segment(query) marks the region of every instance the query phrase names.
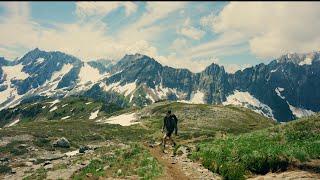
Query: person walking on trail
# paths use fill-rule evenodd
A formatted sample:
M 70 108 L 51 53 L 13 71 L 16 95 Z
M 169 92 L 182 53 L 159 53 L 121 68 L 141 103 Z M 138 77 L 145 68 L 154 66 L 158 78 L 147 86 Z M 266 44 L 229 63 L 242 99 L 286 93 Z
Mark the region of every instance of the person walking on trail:
M 177 117 L 173 114 L 172 114 L 170 110 L 169 110 L 164 118 L 163 126 L 162 128 L 162 132 L 166 132 L 165 133 L 163 137 L 162 143 L 163 147 L 163 153 L 165 148 L 165 147 L 167 139 L 168 139 L 172 142 L 173 146 L 176 146 L 176 144 L 172 138 L 171 136 L 174 131 L 176 136 L 178 132 L 177 121 L 178 123 L 178 121 Z

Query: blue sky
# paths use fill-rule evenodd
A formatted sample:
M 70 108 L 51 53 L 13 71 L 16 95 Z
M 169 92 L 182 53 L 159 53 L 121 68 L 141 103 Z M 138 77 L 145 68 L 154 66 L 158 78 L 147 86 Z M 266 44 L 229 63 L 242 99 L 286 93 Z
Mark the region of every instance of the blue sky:
M 58 50 L 74 55 L 85 61 L 102 58 L 118 60 L 126 54 L 141 53 L 151 56 L 161 63 L 172 67 L 187 68 L 195 72 L 199 72 L 213 62 L 224 66 L 230 72 L 263 62 L 266 63 L 280 55 L 293 52 L 304 53 L 320 50 L 320 21 L 319 2 L 300 2 L 296 3 L 290 2 L 232 2 L 37 2 L 0 2 L 0 55 L 12 60 L 37 47 L 46 51 Z

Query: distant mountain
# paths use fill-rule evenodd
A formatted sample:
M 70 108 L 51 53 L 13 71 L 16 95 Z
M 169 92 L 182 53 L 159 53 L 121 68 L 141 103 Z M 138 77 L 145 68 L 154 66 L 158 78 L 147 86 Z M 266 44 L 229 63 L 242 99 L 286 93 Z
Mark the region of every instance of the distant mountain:
M 268 64 L 261 64 L 230 74 L 225 71 L 223 66 L 212 64 L 200 73 L 193 73 L 186 69 L 177 69 L 162 65 L 152 58 L 141 54 L 127 55 L 117 62 L 109 60 L 100 60 L 84 62 L 73 56 L 60 52 L 48 52 L 34 49 L 21 58 L 11 62 L 0 57 L 0 108 L 4 109 L 19 104 L 22 100 L 34 97 L 46 97 L 61 98 L 73 95 L 85 96 L 106 102 L 111 102 L 123 106 L 131 105 L 136 106 L 144 106 L 165 99 L 193 103 L 224 104 L 234 104 L 246 107 L 266 116 L 281 121 L 288 121 L 298 117 L 309 115 L 320 110 L 320 91 L 316 91 L 320 88 L 320 53 L 316 52 L 305 54 L 288 54 L 272 61 Z

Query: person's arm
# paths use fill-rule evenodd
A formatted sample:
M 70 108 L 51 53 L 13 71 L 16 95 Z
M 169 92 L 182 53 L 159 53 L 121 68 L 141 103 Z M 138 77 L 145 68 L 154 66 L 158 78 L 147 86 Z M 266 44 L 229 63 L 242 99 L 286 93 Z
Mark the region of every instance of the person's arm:
M 163 120 L 162 133 L 164 131 L 166 124 L 166 118 L 165 116 Z
M 173 118 L 174 116 L 175 124 L 175 135 L 177 135 L 178 131 L 178 125 L 177 127 L 178 121 L 178 120 L 176 116 L 174 114 Z

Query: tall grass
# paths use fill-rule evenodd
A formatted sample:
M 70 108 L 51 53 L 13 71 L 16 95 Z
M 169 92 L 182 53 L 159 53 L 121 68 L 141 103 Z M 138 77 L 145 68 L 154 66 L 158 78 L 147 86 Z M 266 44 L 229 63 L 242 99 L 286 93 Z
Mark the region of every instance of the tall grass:
M 319 116 L 316 116 L 311 119 L 310 118 L 282 125 L 276 126 L 276 127 L 236 136 L 231 136 L 226 139 L 219 139 L 209 142 L 199 144 L 199 151 L 193 153 L 191 157 L 195 160 L 200 160 L 203 164 L 206 167 L 212 171 L 221 174 L 226 179 L 244 179 L 246 174 L 254 173 L 257 174 L 265 174 L 269 172 L 284 171 L 291 165 L 320 157 L 320 120 Z

